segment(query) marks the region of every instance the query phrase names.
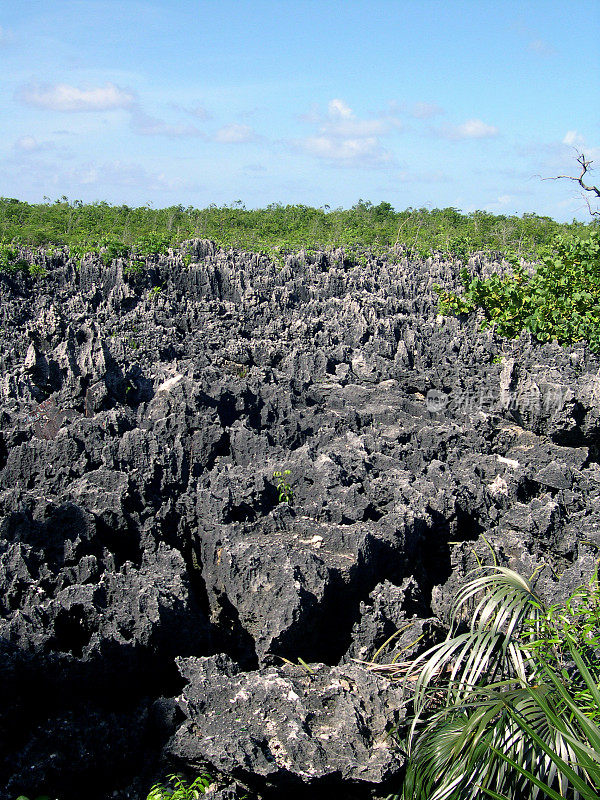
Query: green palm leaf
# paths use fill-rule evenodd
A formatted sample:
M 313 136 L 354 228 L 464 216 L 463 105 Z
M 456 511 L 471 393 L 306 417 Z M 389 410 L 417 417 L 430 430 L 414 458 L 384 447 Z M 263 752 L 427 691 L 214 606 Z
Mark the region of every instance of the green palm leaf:
M 474 800 L 484 793 L 497 798 L 563 798 L 600 800 L 600 729 L 592 718 L 600 713 L 599 667 L 597 653 L 600 592 L 596 575 L 589 586 L 574 593 L 565 606 L 567 615 L 557 606 L 546 608 L 525 579 L 505 567 L 485 568 L 458 593 L 447 639 L 416 659 L 406 673 L 405 686 L 413 690 L 414 713 L 406 740 L 407 766 L 401 798 L 413 800 Z M 468 632 L 458 632 L 468 618 Z

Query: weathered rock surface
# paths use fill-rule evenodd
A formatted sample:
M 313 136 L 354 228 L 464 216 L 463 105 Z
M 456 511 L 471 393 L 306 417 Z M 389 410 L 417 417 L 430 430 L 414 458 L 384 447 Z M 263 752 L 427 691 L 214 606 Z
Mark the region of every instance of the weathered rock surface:
M 318 663 L 306 668 L 292 665 L 243 673 L 228 657 L 220 655 L 209 658 L 178 659 L 181 673 L 189 682 L 183 693 L 181 706 L 189 721 L 180 727 L 171 745 L 174 752 L 190 763 L 208 761 L 222 773 L 233 775 L 246 782 L 282 789 L 301 780 L 309 786 L 339 786 L 340 779 L 349 787 L 357 783 L 382 784 L 398 771 L 401 761 L 389 731 L 403 716 L 403 700 L 401 688 L 355 664 L 332 668 Z
M 346 262 L 342 252 L 291 255 L 280 270 L 264 256 L 218 250 L 212 242 L 188 242 L 189 266 L 178 252 L 149 260 L 142 275 L 127 275 L 119 260 L 109 267 L 88 256 L 78 271 L 66 250 L 45 262 L 49 276 L 34 283 L 28 277 L 0 274 L 0 800 L 45 793 L 68 800 L 85 797 L 144 800 L 151 784 L 176 768 L 223 773 L 223 798 L 241 794 L 227 780 L 243 783 L 252 799 L 284 791 L 296 798 L 384 796 L 400 779 L 402 760 L 386 733 L 402 713 L 396 687 L 357 662 L 411 658 L 442 635 L 457 588 L 492 547 L 500 562 L 537 579 L 538 590 L 551 600 L 563 597 L 591 573 L 600 543 L 600 361 L 584 347 L 539 346 L 526 336 L 512 343 L 478 331 L 476 319 L 439 318 L 433 284 L 456 286 L 457 264 L 372 258 L 359 267 Z M 288 470 L 292 502 L 279 502 L 275 471 Z M 475 257 L 469 268 L 482 276 L 505 267 Z M 23 253 L 42 264 L 42 253 Z

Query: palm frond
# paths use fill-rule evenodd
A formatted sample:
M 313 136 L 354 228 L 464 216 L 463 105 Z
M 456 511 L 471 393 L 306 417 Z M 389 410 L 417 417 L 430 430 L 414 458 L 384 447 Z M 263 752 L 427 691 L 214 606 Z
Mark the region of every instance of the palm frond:
M 574 800 L 600 800 L 600 729 L 593 720 L 600 712 L 596 646 L 600 640 L 598 605 L 600 590 L 596 582 L 572 595 L 568 619 L 557 605 L 547 609 L 527 581 L 514 571 L 498 566 L 484 569 L 458 593 L 452 612 L 449 636 L 403 668 L 404 686 L 413 692 L 414 713 L 406 739 L 407 765 L 402 800 L 475 800 L 484 794 L 497 798 L 570 798 Z M 591 598 L 592 608 L 589 612 L 581 605 Z M 468 632 L 459 632 L 468 621 Z
M 464 793 L 476 784 L 514 793 L 511 796 L 524 796 L 527 780 L 515 778 L 514 769 L 508 769 L 505 761 L 499 758 L 490 759 L 490 750 L 504 753 L 508 758 L 534 774 L 546 776 L 549 785 L 557 784 L 559 791 L 566 791 L 568 784 L 548 753 L 553 752 L 561 754 L 572 763 L 577 763 L 577 751 L 569 740 L 569 734 L 576 733 L 572 727 L 557 729 L 545 711 L 531 694 L 530 687 L 517 684 L 513 681 L 504 681 L 493 685 L 473 688 L 469 702 L 441 709 L 425 721 L 419 721 L 414 728 L 409 750 L 409 771 L 419 773 L 427 786 L 427 792 L 416 796 L 440 799 L 452 787 L 449 797 L 463 798 L 471 795 Z M 545 686 L 537 689 L 539 695 L 553 702 L 551 687 Z M 525 735 L 520 720 L 525 720 L 529 730 L 535 732 L 536 739 Z M 413 789 L 404 796 L 415 796 Z M 473 791 L 472 796 L 477 798 L 477 792 Z
M 461 693 L 467 692 L 485 675 L 493 682 L 498 676 L 517 675 L 524 681 L 533 670 L 532 655 L 523 643 L 515 644 L 514 635 L 526 619 L 532 621 L 533 629 L 540 623 L 544 606 L 526 581 L 516 573 L 506 568 L 495 568 L 494 572 L 482 575 L 471 581 L 459 592 L 451 617 L 451 628 L 446 640 L 432 647 L 413 662 L 409 675 L 419 673 L 414 688 L 414 700 L 416 709 L 424 705 L 426 690 L 441 677 L 449 674 L 447 699 L 455 688 Z M 466 615 L 468 606 L 482 591 L 485 595 L 472 612 L 469 633 L 455 634 L 462 617 Z

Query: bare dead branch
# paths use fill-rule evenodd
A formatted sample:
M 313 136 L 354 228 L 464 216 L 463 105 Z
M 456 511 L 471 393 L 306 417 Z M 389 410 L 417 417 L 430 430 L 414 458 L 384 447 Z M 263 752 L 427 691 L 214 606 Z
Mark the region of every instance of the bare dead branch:
M 590 215 L 595 216 L 599 216 L 600 218 L 600 211 L 592 209 L 589 199 L 584 194 L 583 198 L 585 201 L 587 205 Z
M 567 179 L 577 182 L 586 192 L 590 192 L 600 199 L 600 188 L 594 185 L 586 185 L 583 179 L 587 172 L 591 172 L 591 165 L 593 161 L 586 159 L 585 155 L 576 150 L 578 155 L 577 160 L 581 167 L 581 174 L 577 177 L 566 175 L 562 175 L 545 178 L 540 178 L 543 180 L 550 180 Z M 589 211 L 592 216 L 600 216 L 600 211 L 592 209 L 588 198 L 584 195 L 582 195 L 586 202 Z

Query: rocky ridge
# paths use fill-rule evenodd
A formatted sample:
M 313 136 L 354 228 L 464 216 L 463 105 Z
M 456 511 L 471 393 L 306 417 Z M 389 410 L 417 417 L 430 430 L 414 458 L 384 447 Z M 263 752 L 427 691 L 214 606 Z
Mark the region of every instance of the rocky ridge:
M 40 252 L 23 251 L 49 270 L 44 279 L 0 274 L 0 799 L 43 792 L 61 798 L 144 798 L 151 784 L 170 771 L 204 769 L 223 778 L 216 798 L 273 798 L 284 789 L 291 798 L 382 797 L 399 787 L 403 757 L 389 731 L 405 716 L 406 701 L 397 685 L 364 663 L 410 657 L 443 636 L 455 592 L 470 569 L 492 557 L 528 576 L 537 571 L 537 587 L 549 600 L 564 597 L 592 572 L 600 543 L 600 361 L 585 348 L 535 344 L 527 335 L 512 343 L 478 330 L 476 319 L 441 318 L 433 285 L 456 286 L 459 266 L 443 261 L 412 262 L 400 255 L 351 264 L 341 251 L 289 255 L 281 268 L 262 255 L 220 250 L 210 241 L 187 242 L 192 264 L 177 251 L 149 260 L 141 275 L 89 256 L 78 268 L 66 249 L 49 259 Z M 475 256 L 468 268 L 480 276 L 503 270 L 506 265 Z M 292 502 L 280 502 L 274 471 L 288 470 Z

